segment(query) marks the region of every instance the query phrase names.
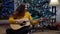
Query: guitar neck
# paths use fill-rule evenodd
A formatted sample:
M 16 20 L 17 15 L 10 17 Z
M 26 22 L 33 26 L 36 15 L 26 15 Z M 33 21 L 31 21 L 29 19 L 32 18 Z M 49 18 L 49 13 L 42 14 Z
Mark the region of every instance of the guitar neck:
M 9 21 L 7 20 L 0 20 L 0 24 L 9 24 Z
M 0 24 L 11 24 L 8 20 L 0 20 Z M 43 20 L 40 18 L 36 19 L 35 20 Z M 34 20 L 28 20 L 28 21 L 25 22 L 30 22 Z M 11 23 L 13 24 L 15 23 Z M 18 22 L 17 24 L 19 24 Z
M 3 24 L 21 24 L 19 22 L 17 23 L 10 23 L 9 20 L 0 20 L 0 25 Z

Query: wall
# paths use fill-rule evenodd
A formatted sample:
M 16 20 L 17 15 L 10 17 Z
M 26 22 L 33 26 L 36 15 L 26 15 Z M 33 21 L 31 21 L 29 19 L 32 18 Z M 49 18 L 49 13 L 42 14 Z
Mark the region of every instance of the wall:
M 57 17 L 56 15 L 57 22 L 60 22 L 60 6 L 58 6 L 57 9 Z

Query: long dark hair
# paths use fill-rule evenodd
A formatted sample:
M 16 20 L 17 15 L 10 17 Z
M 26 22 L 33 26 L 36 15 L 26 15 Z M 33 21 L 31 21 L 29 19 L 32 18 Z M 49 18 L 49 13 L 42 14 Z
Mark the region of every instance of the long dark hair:
M 16 11 L 14 11 L 15 15 L 25 12 L 25 4 L 19 4 L 21 5 L 17 7 Z
M 24 13 L 21 15 L 24 15 L 25 9 L 25 5 L 23 4 L 19 4 L 21 5 L 17 7 L 16 11 L 14 11 L 14 12 L 11 16 L 15 17 L 14 18 L 21 13 Z
M 19 4 L 21 5 L 17 7 L 16 11 L 19 13 L 21 13 L 25 11 L 25 5 L 23 4 Z

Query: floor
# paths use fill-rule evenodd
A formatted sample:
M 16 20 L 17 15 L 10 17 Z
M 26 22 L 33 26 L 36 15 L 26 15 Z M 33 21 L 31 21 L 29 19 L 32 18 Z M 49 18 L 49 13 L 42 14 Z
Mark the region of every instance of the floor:
M 60 34 L 60 31 L 54 30 L 46 30 L 43 32 L 40 31 L 32 33 L 33 34 Z M 6 32 L 6 28 L 8 28 L 4 25 L 5 26 L 0 26 L 0 34 L 5 34 Z
M 32 34 L 60 34 L 60 31 L 50 30 L 48 31 L 40 32 L 36 32 Z

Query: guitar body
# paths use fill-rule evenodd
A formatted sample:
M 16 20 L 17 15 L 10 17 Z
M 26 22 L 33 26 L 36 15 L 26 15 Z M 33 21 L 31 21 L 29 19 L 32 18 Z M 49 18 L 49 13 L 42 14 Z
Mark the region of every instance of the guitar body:
M 10 26 L 13 30 L 17 30 L 23 27 L 18 24 L 10 24 Z
M 17 30 L 23 27 L 31 25 L 30 24 L 30 22 L 26 22 L 25 25 L 15 24 L 10 24 L 10 26 L 13 30 Z M 24 18 L 23 17 L 24 21 L 28 21 L 29 19 Z

